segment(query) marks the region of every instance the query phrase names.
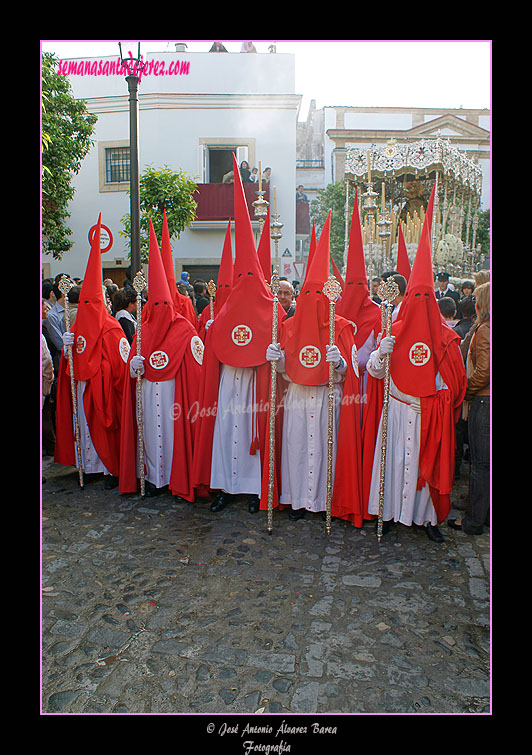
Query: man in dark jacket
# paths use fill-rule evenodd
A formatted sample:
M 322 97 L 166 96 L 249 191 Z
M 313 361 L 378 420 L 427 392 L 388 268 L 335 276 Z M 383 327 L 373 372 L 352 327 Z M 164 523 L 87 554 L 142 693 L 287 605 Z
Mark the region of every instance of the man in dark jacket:
M 461 319 L 462 315 L 460 307 L 460 296 L 454 289 L 449 288 L 449 274 L 445 272 L 441 272 L 437 274 L 438 288 L 435 293 L 437 300 L 446 296 L 451 297 L 456 302 L 456 315 L 458 319 Z

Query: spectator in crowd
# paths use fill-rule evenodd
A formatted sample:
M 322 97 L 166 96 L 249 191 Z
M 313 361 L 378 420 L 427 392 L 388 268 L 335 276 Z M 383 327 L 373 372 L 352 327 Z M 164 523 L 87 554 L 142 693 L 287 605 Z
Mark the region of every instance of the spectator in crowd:
M 63 344 L 62 336 L 65 331 L 64 318 L 65 309 L 64 304 L 65 299 L 64 295 L 61 291 L 58 284 L 63 274 L 61 272 L 55 279 L 53 287 L 53 292 L 57 301 L 51 308 L 48 313 L 47 324 L 47 331 L 50 339 L 58 351 L 62 352 Z
M 462 340 L 464 339 L 472 326 L 475 315 L 475 304 L 473 296 L 467 296 L 461 299 L 460 304 L 462 314 L 462 318 L 457 320 L 453 328 L 460 336 Z
M 209 48 L 209 52 L 228 52 L 227 50 L 221 41 L 214 41 L 210 49 Z
M 470 279 L 462 281 L 460 288 L 461 297 L 462 299 L 468 296 L 472 296 L 473 291 L 475 287 L 475 283 L 474 280 L 468 280 Z
M 115 293 L 112 300 L 113 306 L 113 314 L 120 324 L 130 345 L 136 332 L 137 328 L 136 312 L 137 308 L 137 295 L 133 288 L 122 288 Z
M 251 41 L 243 41 L 242 44 L 240 52 L 243 53 L 256 53 L 257 51 L 255 47 Z
M 279 281 L 278 300 L 286 313 L 285 319 L 294 315 L 295 311 L 294 289 L 291 283 L 287 279 Z
M 199 316 L 204 308 L 209 305 L 210 300 L 208 294 L 206 281 L 198 280 L 193 283 L 194 290 L 196 310 Z
M 47 311 L 49 311 L 55 303 L 56 301 L 55 295 L 53 291 L 53 279 L 49 278 L 42 281 L 42 298 L 45 303 Z
M 304 188 L 302 184 L 297 187 L 296 194 L 296 203 L 307 203 L 309 202 L 308 197 L 304 192 Z
M 240 173 L 242 180 L 243 184 L 244 183 L 250 182 L 250 178 L 251 172 L 249 168 L 249 165 L 247 161 L 243 160 L 240 165 Z
M 460 295 L 454 289 L 449 282 L 449 274 L 446 272 L 439 272 L 437 276 L 438 287 L 435 293 L 437 300 L 445 296 L 449 296 L 454 300 L 456 305 L 457 317 L 461 319 L 460 300 Z
M 441 313 L 444 319 L 449 326 L 454 329 L 454 328 L 458 321 L 456 318 L 456 303 L 451 297 L 447 296 L 438 299 L 438 305 Z
M 476 319 L 466 361 L 467 386 L 464 402 L 462 416 L 467 419 L 470 456 L 470 476 L 468 505 L 462 519 L 448 519 L 449 526 L 472 535 L 480 535 L 489 523 L 490 489 L 490 285 L 489 281 L 477 287 L 474 291 L 476 303 Z

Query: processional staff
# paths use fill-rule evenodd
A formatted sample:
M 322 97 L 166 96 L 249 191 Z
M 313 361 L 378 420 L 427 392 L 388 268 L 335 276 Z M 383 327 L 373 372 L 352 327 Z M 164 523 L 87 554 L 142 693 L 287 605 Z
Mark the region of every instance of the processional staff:
M 383 401 L 381 431 L 381 449 L 380 472 L 379 495 L 379 509 L 377 529 L 378 541 L 380 543 L 382 536 L 385 475 L 387 444 L 387 429 L 390 375 L 390 354 L 385 354 L 385 361 L 384 394 Z M 384 333 L 384 322 L 386 327 L 386 336 L 390 336 L 392 323 L 391 317 L 394 301 L 400 293 L 399 288 L 395 280 L 391 277 L 378 288 L 378 295 L 381 299 L 381 314 L 383 325 L 383 335 Z
M 274 474 L 275 466 L 275 424 L 277 373 L 276 362 L 271 361 L 271 382 L 269 408 L 269 466 L 268 489 L 268 520 L 267 518 L 268 533 L 272 535 Z M 278 336 L 278 293 L 280 285 L 280 279 L 277 270 L 274 270 L 271 279 L 270 286 L 273 296 L 272 337 L 272 344 L 276 344 Z
M 216 292 L 216 285 L 212 279 L 207 283 L 207 288 L 209 296 L 210 314 L 210 319 L 213 320 L 214 318 L 214 299 Z
M 334 364 L 329 361 L 328 396 L 328 434 L 327 481 L 326 516 L 326 531 L 329 536 L 331 529 L 332 480 L 333 452 L 333 434 L 334 412 Z M 323 292 L 329 300 L 329 346 L 335 346 L 335 304 L 342 292 L 341 286 L 334 275 L 330 275 L 323 287 Z
M 145 493 L 144 447 L 143 436 L 143 412 L 142 389 L 142 381 L 140 369 L 137 369 L 137 418 L 138 440 L 138 454 L 141 495 L 144 499 Z M 146 287 L 146 280 L 141 270 L 135 276 L 132 285 L 137 294 L 136 303 L 136 317 L 137 321 L 136 340 L 136 355 L 141 357 L 141 295 Z
M 81 442 L 77 398 L 77 394 L 74 373 L 72 345 L 67 345 L 67 353 L 69 365 L 71 391 L 73 410 L 73 421 L 74 425 L 78 465 L 79 483 L 82 489 L 84 486 L 84 473 L 81 448 Z M 58 286 L 64 296 L 65 310 L 66 332 L 70 332 L 70 315 L 68 293 L 75 284 L 64 274 L 59 281 Z

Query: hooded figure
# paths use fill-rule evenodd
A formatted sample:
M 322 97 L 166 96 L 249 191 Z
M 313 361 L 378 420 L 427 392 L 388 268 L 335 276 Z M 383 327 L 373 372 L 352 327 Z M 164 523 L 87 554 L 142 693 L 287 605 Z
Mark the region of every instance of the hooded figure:
M 229 220 L 225 236 L 222 252 L 216 287 L 216 291 L 213 306 L 214 316 L 219 312 L 229 295 L 231 288 L 233 276 L 233 264 L 231 238 L 231 220 Z M 205 342 L 207 329 L 212 324 L 211 319 L 210 306 L 206 306 L 203 310 L 199 318 L 197 327 L 198 333 L 203 342 Z
M 398 243 L 397 264 L 396 268 L 398 273 L 402 275 L 406 280 L 408 282 L 411 272 L 411 268 L 401 224 L 399 221 L 398 239 Z
M 335 345 L 329 345 L 329 300 L 322 289 L 329 276 L 330 254 L 329 246 L 330 212 L 313 255 L 298 301 L 295 316 L 283 321 L 279 344 L 271 344 L 268 350 L 268 359 L 277 363 L 277 369 L 288 386 L 283 404 L 281 475 L 279 503 L 291 506 L 290 519 L 300 519 L 306 511 L 325 512 L 327 496 L 328 383 L 330 362 L 334 364 L 333 445 L 333 482 L 332 515 L 348 520 L 360 528 L 363 522 L 360 465 L 360 387 L 352 324 L 345 318 L 335 315 Z
M 141 344 L 141 356 L 136 355 L 139 327 L 132 342 L 130 357 L 127 367 L 127 379 L 122 416 L 120 480 L 119 493 L 136 493 L 139 475 L 137 440 L 137 367 L 142 375 L 143 434 L 146 496 L 158 495 L 167 485 L 171 493 L 193 502 L 195 494 L 190 475 L 192 464 L 195 425 L 189 420 L 197 397 L 197 388 L 200 379 L 203 345 L 193 325 L 184 317 L 175 311 L 153 226 L 151 224 L 148 275 L 148 301 L 142 311 L 140 332 Z
M 357 349 L 361 388 L 362 458 L 362 486 L 365 516 L 370 519 L 367 509 L 374 454 L 377 427 L 382 406 L 382 381 L 372 379 L 367 373 L 366 364 L 370 354 L 376 348 L 381 327 L 381 309 L 372 299 L 369 293 L 367 272 L 364 255 L 357 189 L 352 214 L 349 239 L 346 278 L 342 296 L 336 308 L 336 312 L 352 322 L 354 327 L 354 338 Z
M 162 237 L 160 251 L 169 289 L 172 299 L 175 311 L 183 316 L 190 321 L 193 326 L 196 327 L 197 319 L 196 313 L 190 297 L 179 292 L 177 288 L 174 271 L 172 257 L 170 237 L 166 215 L 166 211 L 164 209 L 163 218 L 163 224 Z M 188 276 L 188 272 L 184 275 Z M 188 279 L 184 283 L 188 283 Z
M 271 281 L 272 273 L 271 250 L 271 239 L 270 216 L 270 207 L 268 206 L 266 218 L 264 222 L 257 252 L 265 281 L 268 285 Z
M 352 322 L 355 330 L 354 338 L 357 349 L 362 391 L 364 396 L 366 385 L 366 363 L 370 353 L 375 349 L 378 335 L 381 329 L 381 314 L 379 306 L 369 297 L 368 281 L 363 248 L 362 233 L 358 204 L 358 189 L 356 190 L 350 229 L 346 275 L 342 296 L 336 307 L 336 312 Z
M 266 284 L 255 246 L 249 214 L 237 165 L 234 157 L 235 258 L 232 284 L 229 295 L 207 331 L 200 397 L 200 414 L 197 447 L 194 460 L 194 480 L 220 492 L 211 506 L 211 510 L 220 511 L 229 503 L 231 495 L 250 494 L 248 509 L 252 513 L 258 512 L 262 469 L 266 453 L 265 442 L 269 393 L 270 366 L 266 360 L 266 350 L 271 341 L 273 299 L 270 289 Z M 283 309 L 278 305 L 278 320 L 282 319 Z
M 460 338 L 445 322 L 438 307 L 434 291 L 430 239 L 434 197 L 433 189 L 425 218 L 419 245 L 400 312 L 391 329 L 392 335 L 383 339 L 368 361 L 368 370 L 376 379 L 384 376 L 384 355 L 390 353 L 390 398 L 388 410 L 388 452 L 386 456 L 383 519 L 386 531 L 392 521 L 423 526 L 429 538 L 442 543 L 443 537 L 436 526 L 448 516 L 450 508 L 450 494 L 454 481 L 455 427 L 466 386 L 465 370 L 459 347 Z M 378 514 L 380 467 L 381 430 L 379 425 L 369 502 L 369 513 Z
M 126 373 L 125 365 L 129 354 L 129 344 L 120 323 L 109 313 L 105 305 L 103 294 L 100 242 L 101 214 L 92 240 L 89 258 L 80 294 L 76 318 L 71 332 L 63 335 L 64 344 L 73 344 L 73 366 L 76 385 L 83 468 L 86 474 L 103 473 L 107 476 L 105 488 L 115 487 L 118 481 L 120 461 L 120 420 Z M 64 352 L 61 357 L 58 380 L 55 461 L 60 464 L 77 465 L 75 449 L 69 365 L 67 357 Z

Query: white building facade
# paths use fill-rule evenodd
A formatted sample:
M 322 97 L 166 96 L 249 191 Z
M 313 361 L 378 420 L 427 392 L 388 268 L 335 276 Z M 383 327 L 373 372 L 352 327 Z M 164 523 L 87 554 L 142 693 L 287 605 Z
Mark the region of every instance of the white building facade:
M 184 171 L 199 186 L 198 218 L 178 237 L 172 238 L 172 252 L 177 280 L 182 270 L 189 270 L 192 279 L 213 277 L 219 265 L 228 218 L 232 211 L 232 189 L 221 183 L 222 175 L 232 168 L 232 150 L 252 167 L 271 168 L 270 183 L 262 185 L 273 212 L 274 193 L 277 211 L 283 226 L 278 252 L 295 250 L 296 127 L 301 97 L 295 93 L 295 63 L 293 54 L 255 54 L 164 52 L 147 54 L 138 92 L 139 174 L 148 166 Z M 120 284 L 129 265 L 129 244 L 120 232 L 124 230 L 121 218 L 130 211 L 129 182 L 129 95 L 124 73 L 119 71 L 119 55 L 114 58 L 95 58 L 60 62 L 59 72 L 68 76 L 75 97 L 86 101 L 87 109 L 99 117 L 92 137 L 94 142 L 73 182 L 75 194 L 69 206 L 73 248 L 59 261 L 46 254 L 43 259 L 43 276 L 48 277 L 65 272 L 83 278 L 89 252 L 88 234 L 101 212 L 102 222 L 111 232 L 113 244 L 101 257 L 108 276 Z M 249 201 L 257 198 L 258 184 L 248 185 Z M 253 221 L 258 244 L 260 225 Z

